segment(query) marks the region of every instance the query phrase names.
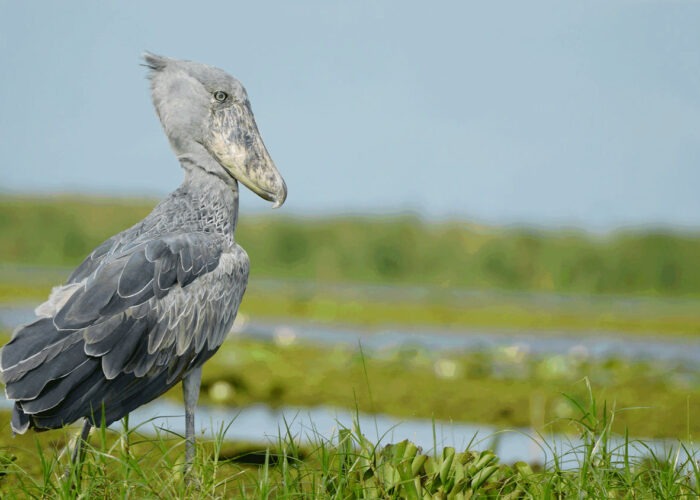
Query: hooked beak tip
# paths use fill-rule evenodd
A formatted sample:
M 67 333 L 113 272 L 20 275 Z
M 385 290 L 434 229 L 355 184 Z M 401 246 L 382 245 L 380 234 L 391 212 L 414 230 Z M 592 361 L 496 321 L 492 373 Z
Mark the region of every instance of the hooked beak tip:
M 287 188 L 286 183 L 282 180 L 282 188 L 279 190 L 274 199 L 274 203 L 271 208 L 275 209 L 281 207 L 284 203 L 286 199 L 287 195 Z

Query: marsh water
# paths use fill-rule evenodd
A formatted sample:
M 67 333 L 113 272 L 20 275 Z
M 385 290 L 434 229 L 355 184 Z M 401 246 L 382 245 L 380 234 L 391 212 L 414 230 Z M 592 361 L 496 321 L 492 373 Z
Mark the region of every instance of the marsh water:
M 373 442 L 387 444 L 409 439 L 428 453 L 452 445 L 456 450 L 473 449 L 492 449 L 505 464 L 520 461 L 546 465 L 556 454 L 562 468 L 576 468 L 582 460 L 582 441 L 574 437 L 554 434 L 539 435 L 528 429 L 499 430 L 488 425 L 401 418 L 384 415 L 370 415 L 330 407 L 298 408 L 294 407 L 272 408 L 265 405 L 253 405 L 248 407 L 236 408 L 201 406 L 197 408 L 196 427 L 199 438 L 211 439 L 223 429 L 227 440 L 273 446 L 289 432 L 299 444 L 316 443 L 321 435 L 325 439 L 337 437 L 339 428 L 352 429 L 357 424 L 364 435 Z M 161 398 L 139 408 L 129 415 L 129 426 L 144 434 L 153 435 L 161 431 L 185 436 L 184 406 Z M 698 453 L 696 445 L 686 443 L 686 449 L 679 450 L 677 440 L 644 440 L 643 444 L 629 443 L 628 454 L 632 458 L 649 456 L 651 449 L 655 454 L 679 453 L 683 458 L 687 452 Z M 622 461 L 624 456 L 623 439 L 617 439 L 608 444 L 616 459 Z M 2 396 L 0 400 L 0 408 L 11 409 L 11 403 Z M 116 430 L 122 429 L 122 422 L 116 422 L 111 427 Z
M 291 407 L 271 408 L 261 404 L 240 408 L 201 406 L 197 414 L 197 428 L 202 434 L 210 436 L 223 426 L 230 424 L 226 433 L 228 439 L 250 442 L 276 443 L 287 427 L 299 441 L 313 441 L 314 436 L 333 436 L 342 427 L 351 428 L 357 420 L 363 433 L 373 440 L 387 443 L 410 439 L 425 450 L 447 446 L 464 449 L 470 443 L 474 449 L 493 449 L 506 462 L 524 460 L 533 463 L 545 463 L 556 452 L 558 456 L 565 455 L 571 468 L 578 463 L 580 440 L 560 435 L 539 436 L 527 429 L 502 430 L 486 425 L 457 422 L 446 422 L 357 413 L 330 407 L 297 408 Z M 515 347 L 536 355 L 584 354 L 591 357 L 665 361 L 685 365 L 695 365 L 700 357 L 700 343 L 692 339 L 654 336 L 637 337 L 609 332 L 594 332 L 589 335 L 568 332 L 500 331 L 458 330 L 443 328 L 378 328 L 374 329 L 292 321 L 264 322 L 239 323 L 232 334 L 276 341 L 303 341 L 317 344 L 359 346 L 372 350 L 412 348 L 466 352 Z M 184 411 L 182 406 L 161 398 L 130 414 L 130 424 L 147 433 L 163 429 L 184 434 Z M 0 306 L 0 327 L 11 329 L 33 317 L 33 308 L 25 305 Z M 672 446 L 673 441 L 645 441 L 645 445 L 654 447 L 656 452 L 663 452 Z M 648 456 L 649 450 L 642 445 L 637 449 L 633 443 L 629 452 Z M 0 406 L 9 408 L 10 403 L 2 398 Z
M 486 351 L 499 348 L 516 347 L 534 355 L 560 355 L 575 354 L 598 359 L 613 358 L 620 359 L 665 361 L 695 366 L 700 358 L 700 341 L 687 337 L 646 334 L 642 336 L 605 331 L 585 332 L 558 331 L 498 330 L 458 329 L 429 326 L 408 328 L 394 327 L 366 328 L 355 326 L 334 325 L 294 320 L 274 321 L 245 321 L 235 324 L 233 335 L 268 340 L 301 341 L 323 345 L 342 345 L 373 350 L 416 348 L 438 351 L 458 351 L 463 352 Z M 13 329 L 18 325 L 33 320 L 33 306 L 19 305 L 0 305 L 0 328 Z

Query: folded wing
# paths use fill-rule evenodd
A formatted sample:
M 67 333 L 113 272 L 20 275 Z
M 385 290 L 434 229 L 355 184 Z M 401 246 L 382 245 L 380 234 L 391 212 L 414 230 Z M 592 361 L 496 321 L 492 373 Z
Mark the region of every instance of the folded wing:
M 46 315 L 19 329 L 0 354 L 0 364 L 8 398 L 15 400 L 14 430 L 22 433 L 27 427 L 50 428 L 62 426 L 81 417 L 104 413 L 108 421 L 116 420 L 133 409 L 158 396 L 180 380 L 189 370 L 201 364 L 217 350 L 231 326 L 247 282 L 248 260 L 244 250 L 226 243 L 221 235 L 200 232 L 168 235 L 118 246 L 110 240 L 97 249 L 73 274 L 68 285 L 56 292 L 60 296 L 50 306 L 37 308 Z

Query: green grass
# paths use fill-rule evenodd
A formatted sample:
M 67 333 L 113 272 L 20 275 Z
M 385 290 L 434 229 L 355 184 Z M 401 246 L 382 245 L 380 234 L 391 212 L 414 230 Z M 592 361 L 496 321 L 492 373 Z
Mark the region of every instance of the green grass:
M 187 479 L 182 475 L 183 438 L 161 433 L 153 438 L 145 438 L 130 428 L 120 436 L 101 427 L 93 433 L 83 462 L 71 467 L 60 453 L 60 446 L 41 436 L 23 436 L 21 443 L 0 447 L 0 492 L 3 498 L 292 498 L 507 498 L 697 498 L 700 476 L 695 455 L 680 443 L 667 453 L 659 455 L 643 442 L 627 440 L 614 447 L 610 424 L 616 415 L 590 397 L 585 403 L 574 405 L 578 413 L 570 422 L 578 429 L 583 444 L 568 454 L 550 454 L 551 460 L 542 467 L 521 462 L 505 465 L 491 450 L 443 448 L 424 451 L 407 440 L 391 444 L 370 442 L 357 425 L 352 429 L 341 428 L 334 436 L 310 435 L 311 442 L 301 447 L 296 437 L 281 431 L 277 442 L 263 448 L 258 465 L 246 463 L 247 452 L 238 452 L 223 440 L 223 427 L 212 438 L 199 440 L 191 474 Z M 7 420 L 0 420 L 1 436 L 7 436 Z M 642 457 L 632 453 L 633 448 L 649 450 Z M 563 462 L 575 460 L 573 467 L 562 468 Z M 34 439 L 34 445 L 24 448 Z
M 574 335 L 619 332 L 633 333 L 637 335 L 666 334 L 695 336 L 700 334 L 700 300 L 661 300 L 643 299 L 639 304 L 631 305 L 623 299 L 610 297 L 606 299 L 593 300 L 583 297 L 547 303 L 546 297 L 499 294 L 488 294 L 462 299 L 451 298 L 447 290 L 432 290 L 428 297 L 395 299 L 378 296 L 369 297 L 361 291 L 341 293 L 322 289 L 310 292 L 300 292 L 290 286 L 272 291 L 253 282 L 246 293 L 241 308 L 242 313 L 255 318 L 295 318 L 323 323 L 367 326 L 384 325 L 399 325 L 412 328 L 429 325 L 467 329 L 508 329 L 518 331 L 532 331 L 544 334 L 548 331 Z

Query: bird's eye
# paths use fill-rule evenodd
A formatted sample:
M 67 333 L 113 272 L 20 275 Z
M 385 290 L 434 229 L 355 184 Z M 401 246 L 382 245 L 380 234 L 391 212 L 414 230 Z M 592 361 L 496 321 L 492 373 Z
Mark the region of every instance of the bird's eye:
M 217 91 L 214 93 L 214 97 L 217 101 L 222 102 L 223 102 L 227 99 L 228 95 L 225 92 L 221 91 Z

